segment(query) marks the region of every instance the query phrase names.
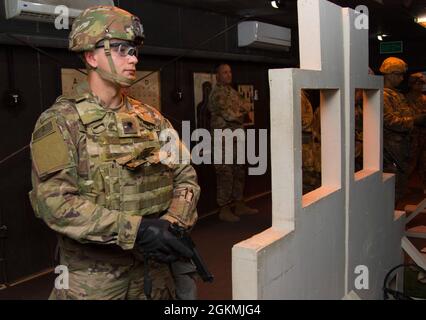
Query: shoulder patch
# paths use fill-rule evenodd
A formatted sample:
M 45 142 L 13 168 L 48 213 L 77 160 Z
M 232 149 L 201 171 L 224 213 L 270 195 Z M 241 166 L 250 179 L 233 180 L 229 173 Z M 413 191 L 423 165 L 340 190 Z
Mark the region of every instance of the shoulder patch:
M 39 178 L 49 174 L 63 169 L 70 166 L 70 160 L 67 146 L 61 134 L 54 117 L 52 117 L 44 122 L 40 127 L 35 130 L 32 136 L 31 151 L 32 159 Z

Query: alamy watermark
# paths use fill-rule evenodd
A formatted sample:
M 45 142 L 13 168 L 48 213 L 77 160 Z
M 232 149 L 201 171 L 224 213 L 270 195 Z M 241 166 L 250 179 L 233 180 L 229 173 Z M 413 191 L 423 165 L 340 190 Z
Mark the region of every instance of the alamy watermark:
M 66 29 L 68 30 L 70 25 L 70 19 L 69 8 L 64 5 L 59 5 L 55 7 L 54 13 L 59 16 L 57 16 L 54 22 L 55 28 L 59 30 Z M 359 5 L 355 7 L 356 18 L 354 22 L 356 30 L 363 30 L 361 29 L 369 30 L 369 11 L 367 6 L 363 5 Z
M 355 9 L 355 13 L 356 15 L 354 23 L 357 30 L 368 30 L 369 28 L 369 11 L 367 6 L 363 5 L 358 5 Z
M 178 133 L 173 129 L 167 129 L 160 132 L 159 141 L 165 142 L 160 151 L 160 161 L 164 164 L 187 164 L 192 163 L 197 165 L 202 164 L 248 164 L 252 166 L 248 168 L 248 175 L 263 175 L 267 169 L 267 135 L 268 133 L 266 129 L 247 129 L 246 131 L 242 129 L 214 129 L 213 134 L 209 131 L 205 129 L 196 129 L 191 133 L 189 121 L 182 121 L 182 138 L 183 146 L 180 142 Z M 187 148 L 191 146 L 191 142 L 197 143 L 190 152 Z M 256 154 L 256 144 L 259 148 Z
M 56 29 L 59 30 L 65 29 L 68 30 L 70 25 L 69 10 L 70 9 L 66 6 L 64 5 L 60 5 L 55 7 L 54 14 L 58 15 L 55 19 L 54 24 Z
M 354 272 L 357 275 L 354 280 L 354 287 L 358 290 L 369 290 L 369 270 L 367 266 L 363 265 L 359 265 L 355 267 Z M 55 289 L 60 290 L 69 290 L 69 270 L 67 266 L 63 265 L 58 265 L 55 269 L 55 274 L 59 274 L 55 279 L 54 285 Z
M 363 265 L 359 265 L 355 267 L 354 273 L 358 275 L 355 279 L 354 281 L 354 285 L 357 290 L 368 290 L 369 288 L 369 270 L 367 266 Z
M 69 288 L 69 270 L 67 266 L 63 265 L 58 265 L 55 269 L 55 274 L 59 274 L 55 279 L 54 285 L 55 289 L 60 290 L 68 290 Z

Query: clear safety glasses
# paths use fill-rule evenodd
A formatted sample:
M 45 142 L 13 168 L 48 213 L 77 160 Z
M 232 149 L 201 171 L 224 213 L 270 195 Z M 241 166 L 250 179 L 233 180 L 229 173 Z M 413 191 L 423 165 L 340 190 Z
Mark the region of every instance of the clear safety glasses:
M 127 42 L 118 42 L 116 43 L 110 43 L 110 45 L 111 49 L 115 51 L 122 57 L 130 56 L 134 56 L 138 57 L 139 50 L 138 47 L 134 46 Z M 102 43 L 101 45 L 97 45 L 96 48 L 102 48 L 106 46 Z

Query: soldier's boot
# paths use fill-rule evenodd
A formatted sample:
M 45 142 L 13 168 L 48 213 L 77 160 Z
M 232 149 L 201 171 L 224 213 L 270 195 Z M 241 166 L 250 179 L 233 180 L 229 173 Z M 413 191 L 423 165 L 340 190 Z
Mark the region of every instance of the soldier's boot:
M 234 215 L 228 205 L 222 207 L 219 214 L 219 219 L 228 222 L 236 222 L 240 221 L 240 218 Z
M 259 212 L 258 209 L 248 207 L 243 201 L 237 201 L 235 205 L 235 215 L 239 216 L 244 215 L 253 215 L 258 213 Z

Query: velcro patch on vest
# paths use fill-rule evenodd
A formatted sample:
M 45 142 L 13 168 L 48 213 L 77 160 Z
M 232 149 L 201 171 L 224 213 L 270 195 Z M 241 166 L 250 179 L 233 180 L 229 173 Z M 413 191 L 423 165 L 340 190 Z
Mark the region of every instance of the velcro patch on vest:
M 48 174 L 64 169 L 70 165 L 70 160 L 67 145 L 57 125 L 55 117 L 50 119 L 33 133 L 31 145 L 31 152 L 34 165 L 38 175 L 42 177 Z
M 126 113 L 116 113 L 116 123 L 119 135 L 119 137 L 123 138 L 130 137 L 139 137 L 141 136 L 139 123 L 137 119 L 134 117 Z

